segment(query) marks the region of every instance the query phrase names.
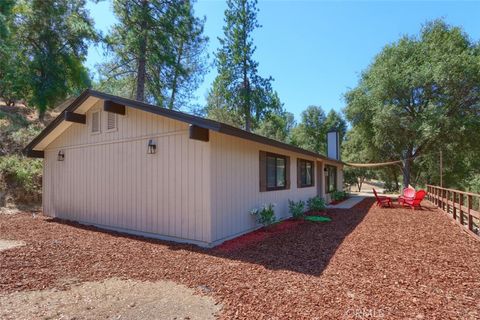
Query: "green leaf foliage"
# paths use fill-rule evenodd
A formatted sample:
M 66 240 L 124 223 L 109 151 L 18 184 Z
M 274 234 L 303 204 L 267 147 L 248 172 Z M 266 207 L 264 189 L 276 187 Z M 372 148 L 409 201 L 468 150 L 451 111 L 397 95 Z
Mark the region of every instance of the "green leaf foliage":
M 28 103 L 37 107 L 42 118 L 47 108 L 51 108 L 70 95 L 77 94 L 82 90 L 90 86 L 89 74 L 83 64 L 88 51 L 88 45 L 99 38 L 93 26 L 93 21 L 85 7 L 85 0 L 24 0 L 19 2 L 16 8 L 15 33 L 16 39 L 20 44 L 20 48 L 23 55 L 19 62 L 24 64 L 21 73 L 24 95 Z
M 293 217 L 297 219 L 304 217 L 305 213 L 305 202 L 301 200 L 300 200 L 296 202 L 292 200 L 288 200 L 288 203 L 289 211 L 292 216 Z
M 15 101 L 23 97 L 22 92 L 22 85 L 24 81 L 22 74 L 22 61 L 24 60 L 20 53 L 21 52 L 18 48 L 18 45 L 15 40 L 14 9 L 16 2 L 15 0 L 4 0 L 0 2 L 0 97 L 7 105 L 11 105 L 15 104 Z
M 142 101 L 147 101 L 171 109 L 180 109 L 187 106 L 194 92 L 200 84 L 207 69 L 206 60 L 207 56 L 205 52 L 208 38 L 203 35 L 205 19 L 195 18 L 192 1 L 176 1 L 170 2 L 155 0 L 113 0 L 113 11 L 118 21 L 106 37 L 106 43 L 109 61 L 100 66 L 101 79 L 97 87 L 106 91 Z
M 315 197 L 309 198 L 307 201 L 307 206 L 309 211 L 315 212 L 324 211 L 326 208 L 325 200 L 323 198 L 316 196 Z
M 369 153 L 370 151 L 362 141 L 363 137 L 357 133 L 358 128 L 354 128 L 347 132 L 341 148 L 342 156 L 342 161 L 353 163 L 368 163 L 373 159 L 377 159 L 376 155 Z M 344 169 L 344 182 L 351 186 L 355 185 L 358 191 L 361 192 L 363 184 L 365 180 L 375 178 L 376 176 L 376 170 L 368 168 L 364 168 L 345 166 Z
M 332 109 L 326 117 L 322 107 L 311 105 L 301 113 L 301 121 L 299 125 L 292 129 L 291 138 L 291 143 L 302 148 L 321 154 L 326 154 L 326 137 L 328 131 L 335 130 L 339 132 L 340 136 L 340 140 L 342 140 L 346 132 L 346 123 L 342 116 Z
M 278 109 L 268 113 L 263 120 L 259 123 L 258 127 L 253 131 L 258 134 L 278 141 L 284 142 L 288 142 L 291 130 L 295 127 L 295 122 L 294 115 L 281 107 Z M 278 101 L 277 105 L 282 106 L 277 96 Z
M 439 149 L 449 146 L 460 146 L 457 150 L 464 162 L 469 149 L 479 150 L 472 142 L 478 140 L 480 133 L 479 105 L 480 97 L 480 63 L 479 48 L 460 28 L 450 26 L 440 20 L 425 24 L 418 37 L 405 36 L 398 41 L 385 47 L 375 58 L 372 64 L 363 73 L 357 87 L 349 91 L 346 95 L 347 106 L 345 110 L 346 117 L 350 121 L 364 152 L 363 159 L 373 161 L 389 161 L 403 159 L 401 167 L 404 185 L 417 182 L 412 176 L 420 175 L 422 170 L 418 165 L 421 157 L 438 156 Z
M 335 201 L 340 201 L 346 199 L 348 195 L 347 194 L 345 191 L 334 191 L 331 195 L 332 200 Z
M 228 115 L 228 122 L 232 124 L 250 131 L 271 111 L 282 108 L 277 97 L 273 92 L 271 87 L 272 77 L 264 78 L 258 74 L 258 63 L 252 58 L 256 48 L 253 43 L 252 34 L 255 29 L 259 27 L 257 20 L 257 0 L 227 0 L 227 8 L 225 12 L 225 25 L 223 29 L 224 33 L 223 37 L 219 38 L 220 47 L 217 53 L 215 62 L 218 71 L 218 75 L 209 94 L 206 112 L 209 118 L 221 121 Z
M 265 227 L 267 227 L 271 225 L 276 222 L 276 219 L 274 209 L 274 205 L 270 203 L 270 204 L 266 205 L 258 210 L 256 213 L 257 218 L 257 222 L 261 224 Z

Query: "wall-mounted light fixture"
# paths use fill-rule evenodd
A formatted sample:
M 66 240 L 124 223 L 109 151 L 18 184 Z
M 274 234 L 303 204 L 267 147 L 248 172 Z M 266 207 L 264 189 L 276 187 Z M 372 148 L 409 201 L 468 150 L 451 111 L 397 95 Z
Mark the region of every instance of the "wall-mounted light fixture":
M 156 152 L 156 144 L 154 140 L 150 139 L 148 142 L 147 149 L 147 154 L 155 154 Z
M 62 150 L 60 150 L 57 155 L 57 160 L 60 161 L 64 161 L 65 157 L 64 151 Z
M 328 172 L 328 171 L 327 167 L 324 167 L 324 172 Z

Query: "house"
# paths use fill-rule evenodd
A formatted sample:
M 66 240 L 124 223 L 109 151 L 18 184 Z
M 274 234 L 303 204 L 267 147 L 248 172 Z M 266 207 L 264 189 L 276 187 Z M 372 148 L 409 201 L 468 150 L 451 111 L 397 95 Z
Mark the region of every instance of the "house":
M 330 191 L 343 188 L 343 162 L 270 139 L 215 121 L 87 89 L 77 98 L 24 149 L 28 156 L 43 158 L 44 165 L 43 186 L 43 210 L 46 215 L 128 233 L 210 247 L 259 227 L 249 211 L 267 203 L 276 203 L 275 212 L 278 219 L 288 218 L 288 200 L 304 200 L 317 195 L 328 199 Z M 338 150 L 330 146 L 329 150 L 338 155 Z

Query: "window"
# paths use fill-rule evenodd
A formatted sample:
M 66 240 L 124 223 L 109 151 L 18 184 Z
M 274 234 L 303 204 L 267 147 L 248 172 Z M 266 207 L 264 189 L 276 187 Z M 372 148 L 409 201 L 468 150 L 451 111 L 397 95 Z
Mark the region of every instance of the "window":
M 290 161 L 288 156 L 281 155 L 260 151 L 260 191 L 269 191 L 276 190 L 289 189 L 290 185 L 289 178 L 289 167 Z
M 117 129 L 117 116 L 115 113 L 107 112 L 107 131 L 113 131 Z
M 95 111 L 97 112 L 92 112 L 91 117 L 91 132 L 94 133 L 99 133 L 100 131 L 100 111 Z
M 302 159 L 297 159 L 297 187 L 300 188 L 306 187 L 310 187 L 314 185 L 314 165 L 313 161 L 306 160 Z
M 328 166 L 327 164 L 325 167 L 326 171 L 325 174 L 325 178 L 326 192 L 329 193 L 333 192 L 337 190 L 337 168 L 333 166 Z

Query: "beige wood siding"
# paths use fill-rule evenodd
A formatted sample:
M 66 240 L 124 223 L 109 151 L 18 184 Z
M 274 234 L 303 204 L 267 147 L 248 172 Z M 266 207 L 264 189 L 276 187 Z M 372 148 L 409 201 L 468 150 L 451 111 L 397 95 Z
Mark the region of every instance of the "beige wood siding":
M 189 139 L 188 124 L 150 113 L 128 108 L 126 116 L 117 116 L 117 129 L 107 131 L 107 115 L 102 109 L 103 101 L 89 101 L 89 108 L 82 106 L 87 115 L 87 125 L 69 124 L 63 133 L 46 146 L 44 161 L 43 198 L 44 212 L 49 215 L 65 219 L 151 236 L 208 245 L 222 241 L 258 227 L 254 217 L 249 214 L 250 210 L 268 203 L 275 203 L 276 216 L 280 219 L 288 217 L 288 200 L 305 200 L 316 195 L 324 183 L 323 170 L 313 187 L 297 188 L 297 158 L 315 161 L 319 159 L 210 131 L 210 142 L 205 142 Z M 259 154 L 260 150 L 290 156 L 290 190 L 259 192 Z M 91 112 L 100 111 L 101 133 L 91 134 Z M 148 139 L 154 139 L 158 147 L 155 155 L 147 154 Z M 57 161 L 58 150 L 64 151 L 65 161 Z M 339 169 L 339 185 L 343 178 Z M 321 160 L 320 167 L 329 162 Z
M 304 200 L 317 195 L 317 185 L 319 181 L 315 181 L 315 187 L 297 188 L 297 173 L 296 164 L 298 158 L 316 161 L 314 158 L 234 137 L 217 133 L 210 132 L 211 154 L 212 189 L 211 193 L 212 223 L 212 240 L 218 242 L 235 235 L 240 234 L 257 227 L 255 220 L 249 213 L 251 209 L 260 207 L 264 204 L 276 203 L 275 211 L 277 218 L 283 219 L 289 217 L 288 206 L 288 199 L 297 201 Z M 259 151 L 265 151 L 290 156 L 290 189 L 284 190 L 259 192 Z
M 87 125 L 73 124 L 46 148 L 44 162 L 45 175 L 43 200 L 45 213 L 60 218 L 124 230 L 166 236 L 175 240 L 190 240 L 204 244 L 211 242 L 210 202 L 210 147 L 209 143 L 188 139 L 188 124 L 138 110 L 127 108 L 127 116 L 118 116 L 118 125 L 116 130 L 107 132 L 107 115 L 102 110 L 101 119 L 101 134 L 91 134 L 90 125 L 92 111 L 101 110 L 101 101 L 87 112 Z M 149 139 L 154 139 L 157 144 L 157 151 L 155 155 L 147 154 L 147 144 Z M 65 161 L 56 161 L 58 150 L 64 150 Z

